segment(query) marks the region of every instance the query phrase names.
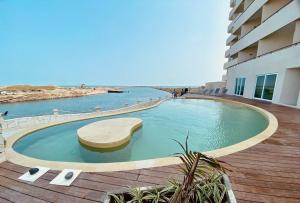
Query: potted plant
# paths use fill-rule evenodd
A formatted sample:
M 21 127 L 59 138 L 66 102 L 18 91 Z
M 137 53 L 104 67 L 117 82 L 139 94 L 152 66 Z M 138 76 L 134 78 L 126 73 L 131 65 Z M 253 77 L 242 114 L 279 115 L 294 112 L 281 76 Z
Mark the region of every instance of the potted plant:
M 116 192 L 112 193 L 108 193 L 104 203 L 122 203 L 126 202 L 133 203 L 200 203 L 204 202 L 207 203 L 221 203 L 225 202 L 232 203 L 236 202 L 235 198 L 231 189 L 229 180 L 226 174 L 225 169 L 220 162 L 199 152 L 195 152 L 188 149 L 188 135 L 184 145 L 176 141 L 180 145 L 183 150 L 183 153 L 175 154 L 180 158 L 183 163 L 180 167 L 184 177 L 182 182 L 172 179 L 166 186 L 152 187 L 146 187 L 129 189 L 125 191 Z

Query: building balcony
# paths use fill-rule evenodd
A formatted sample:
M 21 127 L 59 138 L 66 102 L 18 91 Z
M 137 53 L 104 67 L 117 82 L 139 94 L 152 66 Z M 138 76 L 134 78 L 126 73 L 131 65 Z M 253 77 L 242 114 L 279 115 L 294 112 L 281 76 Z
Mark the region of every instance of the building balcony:
M 264 38 L 260 40 L 258 44 L 258 48 L 257 55 L 259 56 L 282 48 L 287 47 L 293 44 L 294 42 L 294 35 L 299 35 L 300 33 L 296 33 L 296 22 L 293 22 L 289 24 L 280 29 Z
M 263 5 L 267 3 L 269 1 L 267 0 L 256 0 L 250 3 L 245 6 L 245 11 L 238 17 L 233 21 L 232 22 L 228 27 L 228 32 L 233 33 L 237 30 L 245 23 L 256 13 L 263 7 Z
M 257 57 L 258 45 L 258 43 L 255 43 L 245 49 L 239 52 L 238 53 L 238 63 L 242 63 L 249 60 L 253 59 Z
M 285 6 L 293 0 L 271 0 L 273 1 L 269 1 L 263 6 L 262 11 L 263 9 L 262 14 L 262 22 L 266 21 L 267 19 L 283 7 Z
M 229 55 L 233 55 L 253 44 L 273 33 L 292 22 L 295 21 L 300 18 L 300 3 L 298 0 L 294 0 L 284 7 L 279 10 L 271 16 L 265 21 L 257 27 L 250 32 L 245 35 L 229 49 Z M 253 2 L 260 1 L 261 0 L 257 0 Z
M 224 70 L 229 68 L 230 67 L 234 66 L 234 65 L 238 64 L 238 58 L 231 60 L 225 63 L 223 67 Z
M 228 58 L 230 57 L 230 49 L 229 49 L 225 51 L 225 57 Z
M 235 5 L 235 0 L 230 0 L 230 6 L 232 9 Z
M 237 36 L 232 34 L 232 35 L 229 36 L 226 41 L 226 45 L 229 46 L 231 42 L 232 42 L 238 38 Z
M 279 49 L 268 52 L 261 55 L 257 55 L 256 57 L 247 59 L 240 62 L 238 61 L 235 65 L 232 61 L 232 64 L 228 64 L 230 63 L 228 62 L 224 64 L 224 70 L 226 66 L 226 69 L 234 67 L 238 65 L 240 67 L 247 68 L 255 67 L 259 64 L 264 63 L 277 63 L 274 61 L 279 61 L 283 58 L 287 59 L 288 62 L 289 60 L 289 67 L 300 67 L 300 61 L 298 55 L 299 52 L 300 54 L 300 42 L 296 42 L 288 46 L 280 48 Z
M 253 16 L 242 25 L 240 29 L 237 29 L 242 31 L 240 31 L 241 33 L 241 38 L 248 34 L 250 32 L 261 24 L 262 14 L 262 9 L 259 9 Z
M 235 5 L 230 12 L 229 16 L 229 20 L 234 20 L 237 15 L 238 14 L 244 11 L 243 10 L 244 7 L 242 3 L 244 0 L 236 0 L 235 3 Z

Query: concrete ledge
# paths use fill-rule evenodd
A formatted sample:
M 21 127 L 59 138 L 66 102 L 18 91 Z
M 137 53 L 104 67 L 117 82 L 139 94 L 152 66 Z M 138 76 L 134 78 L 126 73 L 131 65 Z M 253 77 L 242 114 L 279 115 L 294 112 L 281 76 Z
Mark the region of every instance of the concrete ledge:
M 160 100 L 152 100 L 145 102 L 139 102 L 133 105 L 129 106 L 125 106 L 121 108 L 104 111 L 99 111 L 87 113 L 70 114 L 48 115 L 28 117 L 25 117 L 10 119 L 3 121 L 3 133 L 4 137 L 8 137 L 11 135 L 15 134 L 24 130 L 31 129 L 37 126 L 42 125 L 47 125 L 53 123 L 61 123 L 72 120 L 82 120 L 88 118 L 95 118 L 107 116 L 116 115 L 138 111 L 147 109 L 152 108 L 158 105 L 162 102 L 169 99 L 168 98 Z
M 138 118 L 119 118 L 115 119 L 111 119 L 95 122 L 87 125 L 77 130 L 79 140 L 81 143 L 90 147 L 100 149 L 109 149 L 118 147 L 130 141 L 132 133 L 140 127 L 142 126 L 142 120 Z

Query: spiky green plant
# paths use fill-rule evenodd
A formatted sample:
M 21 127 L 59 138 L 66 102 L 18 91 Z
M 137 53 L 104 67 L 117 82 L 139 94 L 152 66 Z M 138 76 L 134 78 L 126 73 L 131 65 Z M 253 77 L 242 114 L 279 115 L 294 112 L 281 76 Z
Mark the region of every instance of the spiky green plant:
M 138 188 L 134 188 L 130 190 L 129 195 L 130 195 L 132 199 L 129 201 L 127 202 L 130 203 L 143 203 L 144 197 L 144 192 Z
M 167 188 L 159 189 L 155 188 L 153 191 L 147 192 L 147 195 L 143 198 L 149 202 L 154 203 L 165 203 L 169 202 L 169 198 L 165 195 L 170 192 L 168 191 L 172 188 L 166 187 Z
M 196 186 L 196 202 L 203 202 L 220 203 L 223 201 L 226 194 L 226 186 L 223 184 L 222 179 L 222 175 L 212 174 L 211 177 L 204 181 L 199 182 Z
M 165 190 L 166 190 L 170 193 L 174 193 L 180 185 L 180 184 L 177 180 L 173 179 L 171 179 L 167 182 L 169 183 L 165 186 Z
M 166 187 L 146 192 L 144 192 L 137 188 L 132 189 L 129 193 L 126 193 L 132 198 L 126 202 L 133 203 L 168 203 L 166 202 L 175 203 L 222 203 L 224 200 L 226 192 L 226 188 L 222 181 L 222 176 L 225 172 L 225 168 L 221 166 L 220 162 L 199 152 L 194 152 L 188 149 L 188 136 L 187 136 L 184 145 L 175 140 L 183 149 L 183 153 L 175 154 L 181 159 L 183 163 L 180 168 L 184 176 L 183 180 L 181 183 L 176 180 L 170 180 Z M 125 203 L 124 196 L 111 195 L 116 203 Z
M 181 147 L 184 152 L 176 155 L 181 159 L 183 163 L 181 167 L 184 177 L 182 184 L 178 187 L 171 199 L 169 203 L 184 203 L 195 202 L 197 199 L 197 193 L 202 194 L 197 190 L 199 190 L 198 185 L 202 183 L 207 183 L 212 174 L 216 174 L 220 175 L 226 171 L 217 160 L 199 152 L 194 152 L 188 149 L 188 136 L 186 137 L 185 146 L 179 142 L 175 140 Z M 218 193 L 217 196 L 223 196 Z M 216 189 L 215 187 L 212 189 Z
M 125 203 L 125 200 L 124 195 L 120 194 L 122 195 L 110 194 L 108 195 L 111 196 L 111 197 L 114 201 L 116 203 Z

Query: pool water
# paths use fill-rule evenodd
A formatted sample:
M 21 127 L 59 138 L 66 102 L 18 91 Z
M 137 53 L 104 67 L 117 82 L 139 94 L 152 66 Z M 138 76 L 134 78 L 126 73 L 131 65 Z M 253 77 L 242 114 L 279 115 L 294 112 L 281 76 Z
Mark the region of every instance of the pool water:
M 191 149 L 199 151 L 207 151 L 224 147 L 235 144 L 252 137 L 264 130 L 267 126 L 268 122 L 264 116 L 252 109 L 239 105 L 234 104 L 208 100 L 190 100 L 178 99 L 164 102 L 158 107 L 147 110 L 111 117 L 101 118 L 104 119 L 123 117 L 135 117 L 143 119 L 143 126 L 133 134 L 130 143 L 123 148 L 112 152 L 104 152 L 94 151 L 86 148 L 80 144 L 77 138 L 77 129 L 83 126 L 102 119 L 94 119 L 83 121 L 79 121 L 43 129 L 30 134 L 16 142 L 13 148 L 20 153 L 35 158 L 47 160 L 73 162 L 96 163 L 118 162 L 151 159 L 170 156 L 177 152 L 181 152 L 179 147 L 173 139 L 183 142 L 189 133 L 189 145 Z
M 8 104 L 0 104 L 0 112 L 8 111 L 9 112 L 7 117 L 4 117 L 7 119 L 19 117 L 29 116 L 33 116 L 51 114 L 53 109 L 58 109 L 63 111 L 59 113 L 75 113 L 90 112 L 95 111 L 95 107 L 98 106 L 103 110 L 109 110 L 118 108 L 123 107 L 127 104 L 128 105 L 133 105 L 139 101 L 143 102 L 145 101 L 149 101 L 149 99 L 156 99 L 162 97 L 170 96 L 170 94 L 166 92 L 151 88 L 147 87 L 127 87 L 123 89 L 125 93 L 100 94 L 96 95 L 79 97 L 75 98 L 70 98 L 51 100 L 37 101 L 27 102 L 23 102 Z

